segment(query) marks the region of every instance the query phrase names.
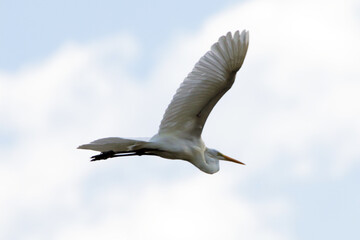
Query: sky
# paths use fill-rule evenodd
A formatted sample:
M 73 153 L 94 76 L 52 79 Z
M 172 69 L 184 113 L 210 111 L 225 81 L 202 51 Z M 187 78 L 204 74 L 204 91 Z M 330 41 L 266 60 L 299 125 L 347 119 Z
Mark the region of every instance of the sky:
M 265 0 L 180 1 L 173 3 L 166 1 L 5 1 L 0 1 L 0 239 L 251 239 L 288 240 L 311 239 L 359 239 L 360 193 L 358 189 L 360 164 L 360 68 L 360 3 L 355 0 L 305 0 L 301 1 Z M 243 166 L 220 162 L 220 171 L 213 175 L 207 175 L 185 161 L 167 160 L 151 156 L 132 157 L 95 162 L 88 161 L 94 152 L 75 149 L 80 145 L 102 137 L 150 137 L 156 133 L 163 114 L 178 86 L 197 61 L 221 35 L 243 29 L 249 30 L 250 40 L 248 54 L 233 86 L 217 105 L 209 117 L 202 136 L 207 145 L 247 164 Z

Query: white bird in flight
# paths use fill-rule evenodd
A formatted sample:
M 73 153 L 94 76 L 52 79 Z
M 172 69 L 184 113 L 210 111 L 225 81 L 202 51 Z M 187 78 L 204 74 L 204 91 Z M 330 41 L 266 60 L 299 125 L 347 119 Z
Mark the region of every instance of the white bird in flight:
M 154 155 L 169 159 L 181 159 L 190 162 L 205 173 L 212 174 L 219 171 L 219 160 L 229 161 L 240 164 L 245 164 L 227 156 L 214 149 L 207 148 L 202 140 L 201 135 L 204 125 L 212 109 L 222 96 L 230 89 L 234 82 L 237 72 L 242 65 L 247 52 L 249 41 L 249 32 L 244 30 L 240 35 L 238 30 L 232 35 L 230 32 L 220 38 L 202 58 L 198 61 L 193 69 L 180 86 L 173 98 L 164 115 L 160 125 L 158 133 L 147 141 L 134 139 L 113 137 L 99 139 L 87 144 L 82 145 L 77 148 L 82 149 L 87 149 L 101 152 L 101 154 L 93 156 L 91 161 L 102 160 L 114 157 L 141 155 Z

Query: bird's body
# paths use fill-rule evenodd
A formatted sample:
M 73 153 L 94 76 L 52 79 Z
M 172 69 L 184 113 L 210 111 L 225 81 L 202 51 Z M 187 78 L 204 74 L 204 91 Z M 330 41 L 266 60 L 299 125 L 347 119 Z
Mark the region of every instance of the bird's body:
M 237 72 L 242 65 L 247 51 L 249 39 L 248 32 L 243 31 L 240 35 L 238 31 L 232 36 L 230 32 L 225 36 L 220 37 L 219 41 L 212 46 L 210 50 L 201 58 L 192 71 L 185 79 L 176 93 L 166 111 L 160 125 L 158 133 L 149 140 L 143 140 L 119 138 L 105 138 L 97 140 L 79 147 L 81 149 L 88 149 L 101 152 L 101 154 L 94 156 L 92 160 L 99 160 L 114 157 L 136 155 L 155 155 L 169 159 L 180 159 L 188 161 L 204 172 L 212 174 L 219 170 L 219 160 L 225 160 L 243 164 L 243 163 L 226 156 L 215 150 L 206 147 L 201 137 L 201 135 L 205 122 L 211 111 L 220 98 L 230 89 L 234 82 Z

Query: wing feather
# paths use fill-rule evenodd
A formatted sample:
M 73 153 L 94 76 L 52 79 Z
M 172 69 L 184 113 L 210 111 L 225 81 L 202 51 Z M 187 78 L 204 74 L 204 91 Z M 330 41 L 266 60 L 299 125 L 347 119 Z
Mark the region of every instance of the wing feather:
M 212 45 L 211 50 L 206 53 L 196 64 L 193 70 L 188 75 L 180 86 L 168 107 L 165 113 L 159 128 L 159 134 L 164 134 L 168 133 L 177 134 L 183 136 L 200 136 L 205 122 L 211 111 L 220 98 L 230 89 L 235 79 L 236 72 L 239 70 L 243 62 L 248 48 L 249 38 L 248 32 L 244 31 L 240 34 L 237 30 L 233 36 L 230 32 L 219 38 L 218 42 Z

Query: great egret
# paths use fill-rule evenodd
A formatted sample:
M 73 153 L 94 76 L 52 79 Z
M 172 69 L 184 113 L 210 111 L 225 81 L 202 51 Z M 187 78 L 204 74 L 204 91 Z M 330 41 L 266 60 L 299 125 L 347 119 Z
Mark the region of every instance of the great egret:
M 245 164 L 227 156 L 214 149 L 207 148 L 201 138 L 202 131 L 207 118 L 213 108 L 220 98 L 230 89 L 234 82 L 236 74 L 242 65 L 248 48 L 249 38 L 249 32 L 244 30 L 240 35 L 238 30 L 232 35 L 230 32 L 220 38 L 211 48 L 196 64 L 191 73 L 187 76 L 174 96 L 164 115 L 160 125 L 158 133 L 147 141 L 143 140 L 119 138 L 112 137 L 99 139 L 87 144 L 82 145 L 77 148 L 82 149 L 88 149 L 101 152 L 101 154 L 93 156 L 91 161 L 101 160 L 114 157 L 138 155 L 155 155 L 169 159 L 180 159 L 188 161 L 206 173 L 212 174 L 219 171 L 219 160 L 225 160 L 240 164 Z

